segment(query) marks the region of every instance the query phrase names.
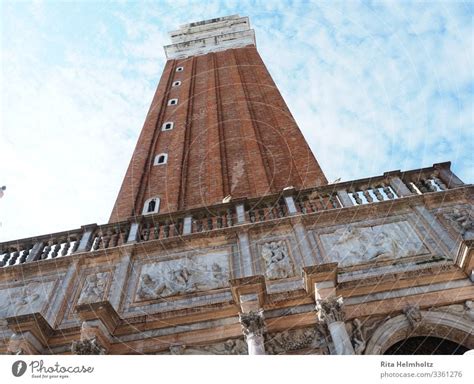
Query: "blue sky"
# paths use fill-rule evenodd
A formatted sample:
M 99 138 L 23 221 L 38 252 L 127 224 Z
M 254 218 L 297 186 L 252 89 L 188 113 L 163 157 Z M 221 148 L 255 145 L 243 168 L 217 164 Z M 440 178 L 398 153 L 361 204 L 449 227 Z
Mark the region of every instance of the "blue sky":
M 23 2 L 1 1 L 1 69 L 0 184 L 8 187 L 0 203 L 0 241 L 71 229 L 90 223 L 107 221 L 165 62 L 162 46 L 169 43 L 167 32 L 184 23 L 233 14 L 249 16 L 257 38 L 257 47 L 329 180 L 341 177 L 343 181 L 378 175 L 390 170 L 419 168 L 450 160 L 456 173 L 467 183 L 474 180 L 473 143 L 474 48 L 473 27 L 474 6 L 472 2 L 409 2 L 241 1 L 193 2 L 174 0 L 153 2 L 100 1 L 62 2 L 45 1 Z

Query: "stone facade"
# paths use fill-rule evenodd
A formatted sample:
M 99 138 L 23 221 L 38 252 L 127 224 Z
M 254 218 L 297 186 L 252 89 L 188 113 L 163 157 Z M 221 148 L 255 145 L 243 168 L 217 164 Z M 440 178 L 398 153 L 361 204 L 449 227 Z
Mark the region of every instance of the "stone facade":
M 253 46 L 208 52 L 182 60 L 172 59 L 168 61 L 109 224 L 95 225 L 0 244 L 0 354 L 382 354 L 399 341 L 414 336 L 432 336 L 452 341 L 470 349 L 474 348 L 474 232 L 472 220 L 474 187 L 463 183 L 451 172 L 449 162 L 406 172 L 394 171 L 366 179 L 328 185 L 305 144 Z M 272 148 L 297 148 L 296 164 L 309 166 L 308 179 L 285 171 L 285 164 L 274 164 L 285 178 L 290 176 L 292 188 L 277 178 L 271 186 L 264 175 L 269 169 L 263 152 L 255 146 L 248 151 L 254 165 L 240 164 L 242 134 L 258 135 Z M 162 108 L 164 96 L 174 96 L 170 83 L 179 64 L 189 68 L 182 73 L 183 92 L 209 90 L 207 96 L 187 102 L 188 107 L 172 112 Z M 170 172 L 161 174 L 158 168 L 143 174 L 152 147 L 169 149 Z M 137 215 L 137 206 L 164 185 L 168 191 L 162 202 L 163 212 L 147 215 Z M 212 146 L 222 132 L 232 132 L 231 116 L 237 114 L 243 122 L 235 138 L 225 137 L 227 162 L 223 162 L 221 149 Z M 157 135 L 155 128 L 175 114 L 174 136 Z M 278 127 L 282 136 L 253 125 L 252 120 Z M 205 184 L 199 184 L 204 153 L 208 153 Z M 268 100 L 262 110 L 246 101 L 249 92 L 255 101 Z M 234 88 L 215 86 L 225 78 L 239 85 Z M 292 147 L 277 141 L 276 137 L 293 138 Z M 221 110 L 223 105 L 233 100 L 237 109 Z M 272 102 L 283 114 L 268 112 Z M 210 109 L 202 117 L 194 114 L 206 106 Z M 204 34 L 209 28 L 204 24 L 194 25 Z M 223 164 L 237 167 L 233 173 L 223 169 Z M 182 161 L 184 152 L 190 154 L 187 163 Z M 205 132 L 197 138 L 197 129 Z M 221 202 L 229 193 L 233 197 Z

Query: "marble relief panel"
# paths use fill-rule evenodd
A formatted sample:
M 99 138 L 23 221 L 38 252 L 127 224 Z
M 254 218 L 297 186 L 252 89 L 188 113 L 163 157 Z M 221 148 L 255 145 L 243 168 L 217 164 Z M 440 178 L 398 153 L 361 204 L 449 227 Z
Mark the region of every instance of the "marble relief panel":
M 144 264 L 141 268 L 135 295 L 135 301 L 151 300 L 200 291 L 211 290 L 227 286 L 230 278 L 229 254 L 226 252 L 218 252 L 204 255 L 187 256 L 170 260 Z
M 380 224 L 355 223 L 337 227 L 319 234 L 320 242 L 329 262 L 338 262 L 340 266 L 346 266 L 388 259 L 397 259 L 417 255 L 430 254 L 429 250 L 409 221 L 404 220 Z
M 0 318 L 4 318 L 40 312 L 42 313 L 47 305 L 50 301 L 50 296 L 54 288 L 57 284 L 57 280 L 45 281 L 33 280 L 27 282 L 23 285 L 8 288 L 0 290 Z

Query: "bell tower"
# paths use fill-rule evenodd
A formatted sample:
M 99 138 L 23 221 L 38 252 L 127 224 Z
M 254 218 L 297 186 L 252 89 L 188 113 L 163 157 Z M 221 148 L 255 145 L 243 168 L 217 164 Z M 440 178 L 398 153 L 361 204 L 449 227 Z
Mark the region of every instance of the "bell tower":
M 279 192 L 290 186 L 299 189 L 327 184 L 326 178 L 310 149 L 256 49 L 255 36 L 247 18 L 234 15 L 184 25 L 170 34 L 172 44 L 165 46 L 167 61 L 111 215 L 110 222 L 121 221 L 133 216 L 152 213 L 169 213 L 220 203 L 224 200 L 257 197 Z

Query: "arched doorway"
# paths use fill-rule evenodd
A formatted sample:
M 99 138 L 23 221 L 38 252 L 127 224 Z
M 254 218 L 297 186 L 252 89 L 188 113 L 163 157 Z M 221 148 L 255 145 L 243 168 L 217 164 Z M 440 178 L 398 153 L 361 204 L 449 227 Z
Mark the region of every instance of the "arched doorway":
M 463 354 L 469 349 L 464 346 L 449 340 L 431 336 L 425 337 L 419 336 L 417 337 L 412 337 L 400 341 L 391 346 L 385 351 L 384 355 L 456 355 Z
M 386 321 L 378 327 L 370 339 L 364 354 L 371 355 L 389 354 L 396 354 L 396 349 L 400 350 L 399 354 L 444 354 L 463 353 L 469 349 L 474 349 L 474 322 L 469 318 L 450 313 L 438 311 L 421 311 L 421 320 L 415 328 L 410 324 L 405 315 L 400 315 Z M 425 339 L 422 346 L 418 344 Z M 417 347 L 416 342 L 418 345 L 418 352 L 416 352 Z M 464 349 L 458 348 L 459 345 Z

